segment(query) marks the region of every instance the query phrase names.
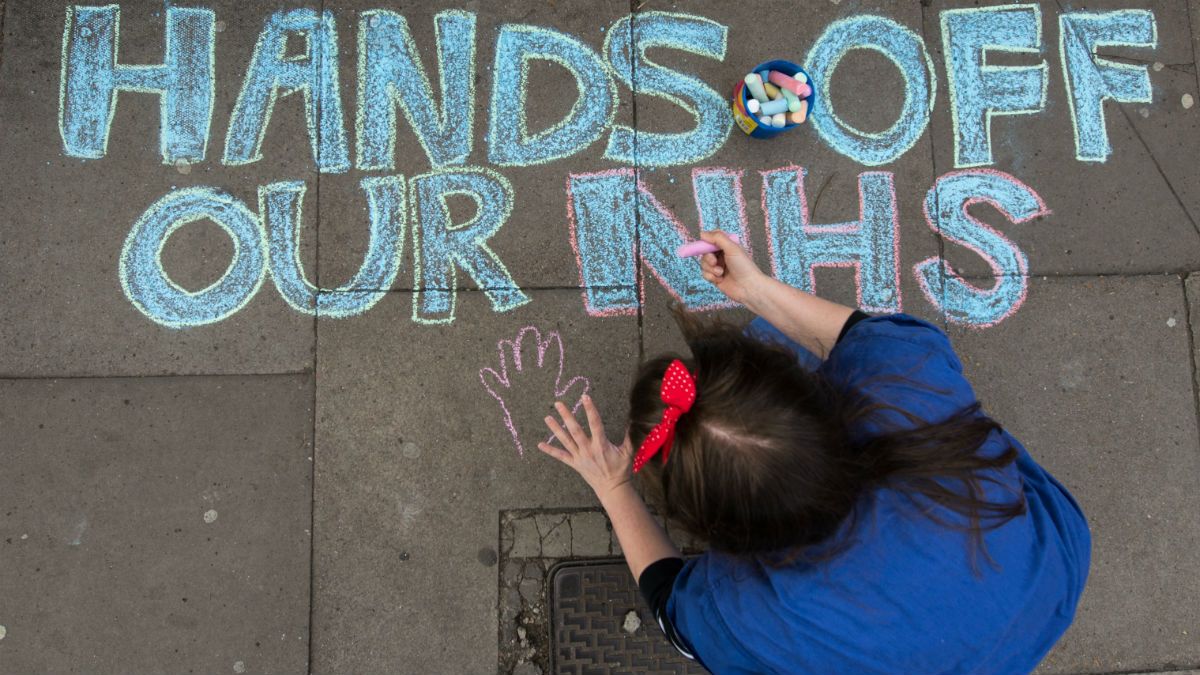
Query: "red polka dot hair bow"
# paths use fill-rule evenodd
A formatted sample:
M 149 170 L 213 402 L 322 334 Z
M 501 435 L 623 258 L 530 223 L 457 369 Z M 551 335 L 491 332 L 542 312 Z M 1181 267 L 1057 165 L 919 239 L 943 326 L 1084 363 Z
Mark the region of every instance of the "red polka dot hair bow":
M 634 458 L 633 469 L 635 473 L 661 449 L 663 463 L 667 461 L 674 440 L 676 423 L 682 415 L 690 410 L 696 399 L 696 388 L 695 379 L 680 360 L 676 359 L 668 366 L 663 377 L 660 396 L 662 400 L 667 406 L 660 421 L 647 436 L 640 446 Z

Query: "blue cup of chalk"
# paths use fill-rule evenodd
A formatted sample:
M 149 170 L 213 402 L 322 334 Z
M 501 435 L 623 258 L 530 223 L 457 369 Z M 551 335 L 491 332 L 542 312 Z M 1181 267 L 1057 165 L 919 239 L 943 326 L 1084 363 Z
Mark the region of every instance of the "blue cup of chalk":
M 815 87 L 808 75 L 800 66 L 785 60 L 772 60 L 757 65 L 746 77 L 735 86 L 732 105 L 735 122 L 749 136 L 762 139 L 770 138 L 801 125 L 813 114 L 816 100 Z M 768 82 L 781 94 L 773 98 L 763 91 L 764 82 Z

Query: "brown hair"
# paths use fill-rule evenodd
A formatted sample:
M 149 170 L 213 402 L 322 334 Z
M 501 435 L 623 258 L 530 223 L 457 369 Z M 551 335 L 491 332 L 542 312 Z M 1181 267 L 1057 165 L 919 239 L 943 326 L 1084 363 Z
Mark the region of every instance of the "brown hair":
M 818 373 L 803 368 L 789 349 L 747 336 L 740 327 L 721 322 L 702 322 L 676 309 L 676 316 L 693 356 L 689 358 L 668 354 L 647 361 L 640 369 L 630 396 L 630 437 L 635 449 L 661 418 L 664 407 L 660 397 L 661 380 L 670 361 L 679 357 L 696 379 L 698 396 L 691 410 L 679 420 L 668 463 L 656 456 L 638 473 L 663 516 L 717 550 L 738 554 L 826 558 L 837 554 L 849 544 L 837 536 L 850 530 L 862 499 L 876 488 L 889 487 L 905 495 L 919 512 L 941 524 L 968 532 L 973 554 L 983 549 L 982 533 L 1024 513 L 1025 503 L 1019 490 L 1009 502 L 987 501 L 983 485 L 998 482 L 989 473 L 1013 463 L 1018 451 L 1011 445 L 996 456 L 980 456 L 978 449 L 999 425 L 981 413 L 977 402 L 944 421 L 929 423 L 886 403 L 834 386 Z M 868 423 L 878 432 L 866 438 L 852 432 Z M 908 424 L 895 424 L 897 414 Z

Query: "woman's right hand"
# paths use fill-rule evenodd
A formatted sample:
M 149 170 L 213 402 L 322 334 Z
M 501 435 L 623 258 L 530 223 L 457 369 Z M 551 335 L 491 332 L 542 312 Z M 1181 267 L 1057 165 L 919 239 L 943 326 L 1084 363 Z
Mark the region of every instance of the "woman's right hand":
M 700 260 L 703 277 L 718 288 L 729 299 L 744 305 L 749 305 L 761 282 L 766 277 L 741 246 L 723 231 L 705 231 L 700 234 L 701 239 L 720 248 L 721 252 L 702 255 Z

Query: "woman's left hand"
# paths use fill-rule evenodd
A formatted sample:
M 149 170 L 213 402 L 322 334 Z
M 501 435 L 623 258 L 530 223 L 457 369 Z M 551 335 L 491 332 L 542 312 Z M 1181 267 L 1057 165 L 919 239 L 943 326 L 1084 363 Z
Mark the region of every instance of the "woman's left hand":
M 562 420 L 562 425 L 550 415 L 545 418 L 545 423 L 563 447 L 558 448 L 546 443 L 539 443 L 539 449 L 573 468 L 582 477 L 601 499 L 622 485 L 631 481 L 632 448 L 627 435 L 620 446 L 611 443 L 606 436 L 600 415 L 589 396 L 583 396 L 583 403 L 590 434 L 583 430 L 566 404 L 558 402 L 554 405 Z

